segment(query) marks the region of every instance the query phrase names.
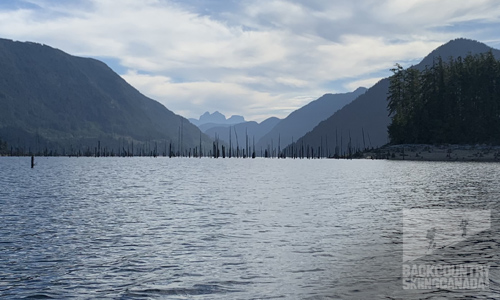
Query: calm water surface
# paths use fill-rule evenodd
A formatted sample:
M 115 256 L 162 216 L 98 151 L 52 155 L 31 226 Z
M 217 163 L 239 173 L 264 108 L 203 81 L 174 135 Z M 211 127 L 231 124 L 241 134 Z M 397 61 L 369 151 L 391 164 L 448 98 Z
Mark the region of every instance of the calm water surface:
M 440 163 L 355 160 L 351 161 L 325 160 L 134 158 L 37 158 L 35 169 L 29 169 L 29 158 L 4 158 L 0 159 L 0 298 L 117 299 L 431 299 L 463 298 L 492 299 L 500 298 L 500 279 L 498 265 L 498 212 L 500 197 L 500 163 Z M 404 208 L 492 209 L 492 225 L 490 230 L 462 245 L 462 258 L 470 262 L 490 264 L 490 289 L 485 291 L 403 290 L 401 282 L 403 215 Z M 449 257 L 443 254 L 427 257 L 434 263 L 444 262 Z

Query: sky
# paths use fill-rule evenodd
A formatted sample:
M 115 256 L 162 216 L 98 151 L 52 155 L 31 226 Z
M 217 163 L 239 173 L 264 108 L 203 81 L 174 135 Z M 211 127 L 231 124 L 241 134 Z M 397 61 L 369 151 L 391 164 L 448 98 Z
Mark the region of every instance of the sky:
M 361 86 L 369 88 L 379 80 L 390 75 L 390 70 L 397 62 L 406 67 L 417 63 L 431 51 L 450 40 L 461 37 L 477 40 L 495 48 L 500 48 L 500 3 L 496 0 L 351 0 L 244 0 L 238 1 L 192 0 L 0 0 L 0 37 L 20 41 L 36 42 L 54 47 L 73 55 L 96 58 L 104 62 L 129 83 L 147 96 L 158 101 L 177 114 L 197 118 L 206 111 L 219 111 L 227 116 L 242 115 L 248 120 L 261 121 L 270 116 L 285 117 L 291 112 L 326 93 L 342 93 L 352 91 Z

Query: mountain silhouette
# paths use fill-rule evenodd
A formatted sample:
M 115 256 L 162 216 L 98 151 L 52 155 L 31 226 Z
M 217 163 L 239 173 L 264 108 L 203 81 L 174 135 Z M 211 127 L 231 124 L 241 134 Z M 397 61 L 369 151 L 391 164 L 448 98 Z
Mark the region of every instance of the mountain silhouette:
M 319 123 L 327 118 L 365 92 L 365 88 L 361 87 L 352 92 L 339 94 L 326 94 L 319 98 L 296 110 L 290 114 L 280 122 L 268 133 L 259 140 L 256 146 L 257 149 L 267 149 L 268 146 L 273 145 L 274 148 L 277 148 L 279 143 L 281 148 L 291 143 L 293 139 L 296 140 L 311 130 Z
M 10 147 L 36 151 L 46 148 L 64 150 L 87 148 L 93 148 L 98 144 L 109 149 L 118 149 L 135 141 L 136 147 L 165 149 L 171 142 L 177 150 L 198 147 L 201 138 L 205 147 L 211 147 L 211 140 L 185 118 L 175 114 L 159 103 L 143 95 L 103 63 L 95 59 L 72 56 L 49 46 L 28 42 L 16 42 L 0 38 L 0 108 L 0 138 L 8 142 Z
M 213 127 L 223 126 L 222 125 L 227 126 L 231 125 L 245 122 L 244 116 L 234 115 L 230 117 L 231 118 L 226 119 L 225 115 L 217 111 L 211 114 L 208 111 L 201 115 L 199 119 L 190 118 L 189 121 L 200 128 L 203 131 Z
M 349 141 L 352 147 L 362 149 L 365 147 L 381 147 L 389 142 L 388 138 L 387 127 L 391 121 L 388 115 L 387 104 L 387 97 L 389 85 L 389 80 L 386 78 L 381 80 L 356 99 L 338 111 L 326 120 L 320 123 L 311 131 L 306 134 L 296 142 L 296 146 L 308 145 L 316 149 L 321 146 L 323 140 L 323 147 L 327 147 L 329 155 L 333 155 L 335 147 L 342 148 L 339 152 L 346 153 Z M 413 68 L 423 69 L 427 66 L 432 66 L 433 62 L 436 58 L 440 57 L 445 61 L 451 58 L 464 57 L 468 54 L 474 54 L 485 53 L 491 51 L 497 59 L 500 58 L 500 51 L 492 48 L 482 43 L 475 41 L 461 38 L 453 40 L 437 48 L 428 55 L 417 65 Z M 324 143 L 328 139 L 328 146 Z

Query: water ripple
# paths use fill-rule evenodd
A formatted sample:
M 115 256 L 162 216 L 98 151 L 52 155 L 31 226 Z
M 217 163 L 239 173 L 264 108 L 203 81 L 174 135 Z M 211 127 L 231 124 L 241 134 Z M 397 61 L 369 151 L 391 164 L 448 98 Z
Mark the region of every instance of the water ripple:
M 498 207 L 500 192 L 500 164 L 371 161 L 239 159 L 91 158 L 38 158 L 35 169 L 29 169 L 29 158 L 1 158 L 0 203 L 0 297 L 8 299 L 68 299 L 72 298 L 151 299 L 487 299 L 498 298 L 500 291 Z M 460 208 L 492 210 L 492 229 L 475 238 L 454 245 L 422 260 L 433 263 L 486 262 L 490 264 L 490 290 L 462 292 L 442 290 L 404 291 L 401 282 L 402 246 L 402 212 L 403 208 Z

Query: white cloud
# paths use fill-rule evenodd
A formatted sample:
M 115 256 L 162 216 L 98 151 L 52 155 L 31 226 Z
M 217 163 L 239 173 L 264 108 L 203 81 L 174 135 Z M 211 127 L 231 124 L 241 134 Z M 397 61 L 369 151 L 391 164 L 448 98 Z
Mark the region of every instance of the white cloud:
M 413 61 L 421 58 L 441 44 L 459 36 L 496 41 L 495 30 L 486 31 L 485 27 L 499 26 L 500 7 L 495 0 L 462 1 L 400 0 L 320 1 L 253 0 L 222 5 L 211 1 L 125 0 L 85 0 L 77 1 L 29 0 L 35 5 L 17 9 L 0 9 L 0 35 L 5 38 L 34 41 L 50 45 L 75 55 L 110 58 L 120 64 L 119 70 L 130 70 L 122 76 L 143 93 L 161 102 L 174 111 L 189 117 L 198 116 L 206 110 L 218 110 L 227 115 L 240 114 L 249 119 L 261 120 L 273 114 L 282 117 L 294 109 L 327 92 L 341 92 L 372 83 L 380 77 L 369 75 L 387 71 L 397 62 Z
M 140 90 L 146 91 L 145 95 L 154 99 L 177 112 L 187 117 L 198 117 L 198 114 L 192 114 L 193 110 L 199 111 L 216 110 L 223 111 L 227 116 L 241 114 L 242 110 L 252 111 L 252 119 L 261 121 L 268 117 L 270 113 L 278 117 L 282 118 L 292 111 L 302 106 L 313 99 L 309 98 L 302 99 L 286 94 L 274 95 L 269 93 L 256 91 L 236 83 L 214 82 L 207 81 L 201 82 L 185 82 L 175 83 L 169 78 L 164 76 L 140 74 L 135 71 L 129 71 L 122 76 L 126 81 Z M 195 89 L 198 93 L 192 93 Z

